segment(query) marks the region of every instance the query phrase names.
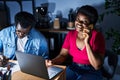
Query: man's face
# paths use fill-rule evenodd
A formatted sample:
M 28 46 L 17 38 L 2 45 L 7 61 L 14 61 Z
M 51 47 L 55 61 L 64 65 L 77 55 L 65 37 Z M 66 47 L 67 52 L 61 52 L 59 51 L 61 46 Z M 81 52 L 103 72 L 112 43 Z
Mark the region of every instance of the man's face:
M 22 38 L 28 35 L 29 32 L 31 27 L 30 26 L 27 28 L 22 28 L 20 24 L 18 23 L 16 27 L 16 33 L 18 37 L 18 38 Z

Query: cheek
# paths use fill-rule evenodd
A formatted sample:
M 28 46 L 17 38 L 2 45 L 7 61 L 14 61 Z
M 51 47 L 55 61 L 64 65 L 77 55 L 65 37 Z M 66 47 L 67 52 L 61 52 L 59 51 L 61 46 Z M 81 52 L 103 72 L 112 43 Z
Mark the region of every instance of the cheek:
M 79 31 L 79 28 L 77 27 L 75 27 L 76 31 Z
M 75 21 L 74 25 L 75 23 L 75 27 L 76 27 L 78 23 Z
M 78 28 L 82 28 L 82 25 L 77 22 L 75 22 L 75 27 Z
M 16 32 L 17 37 L 19 38 L 23 38 L 24 36 L 19 33 Z
M 17 33 L 16 31 L 16 35 L 19 35 L 18 31 Z
M 20 35 L 19 32 L 18 34 L 17 32 L 16 34 L 19 39 Z
M 83 30 L 82 26 L 76 25 L 75 28 L 77 32 L 78 30 L 78 32 Z

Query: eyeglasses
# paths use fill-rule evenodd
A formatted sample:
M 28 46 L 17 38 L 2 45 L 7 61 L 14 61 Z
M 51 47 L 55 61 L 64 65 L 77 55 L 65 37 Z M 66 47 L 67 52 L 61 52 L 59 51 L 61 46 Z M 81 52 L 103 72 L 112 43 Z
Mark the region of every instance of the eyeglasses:
M 17 34 L 26 36 L 28 33 L 29 32 L 23 32 L 19 30 L 16 30 L 16 32 Z
M 82 25 L 86 27 L 90 24 L 87 20 L 82 20 L 84 21 L 79 20 L 79 18 L 75 18 L 77 19 L 75 21 L 79 24 L 77 25 Z

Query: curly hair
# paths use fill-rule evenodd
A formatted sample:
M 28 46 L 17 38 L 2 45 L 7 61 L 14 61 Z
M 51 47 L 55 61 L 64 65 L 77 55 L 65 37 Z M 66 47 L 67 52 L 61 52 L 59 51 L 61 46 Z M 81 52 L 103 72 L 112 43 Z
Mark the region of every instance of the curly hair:
M 23 11 L 22 12 L 18 12 L 15 16 L 15 25 L 17 25 L 19 23 L 20 24 L 22 28 L 26 28 L 30 26 L 33 27 L 35 26 L 36 22 L 35 17 L 30 13 Z
M 88 17 L 88 18 L 90 22 L 91 23 L 95 25 L 98 19 L 98 14 L 97 10 L 93 7 L 89 5 L 85 5 L 81 7 L 80 7 L 77 12 L 77 15 L 81 14 L 80 13 Z

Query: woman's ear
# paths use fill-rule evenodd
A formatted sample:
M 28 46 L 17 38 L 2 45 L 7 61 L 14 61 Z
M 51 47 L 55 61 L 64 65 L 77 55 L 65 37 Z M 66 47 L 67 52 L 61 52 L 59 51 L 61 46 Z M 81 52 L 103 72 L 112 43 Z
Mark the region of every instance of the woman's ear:
M 92 31 L 93 28 L 93 24 L 90 24 L 89 27 Z

